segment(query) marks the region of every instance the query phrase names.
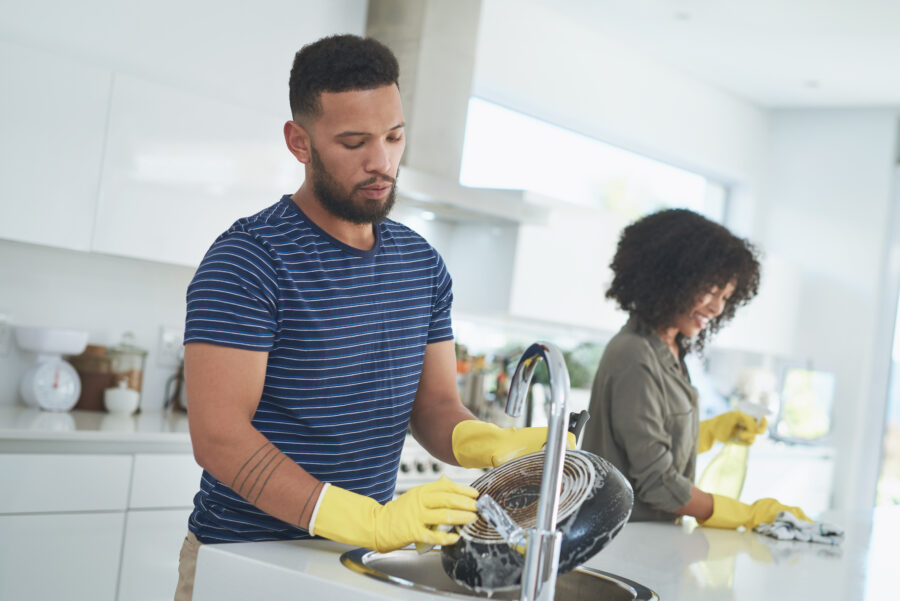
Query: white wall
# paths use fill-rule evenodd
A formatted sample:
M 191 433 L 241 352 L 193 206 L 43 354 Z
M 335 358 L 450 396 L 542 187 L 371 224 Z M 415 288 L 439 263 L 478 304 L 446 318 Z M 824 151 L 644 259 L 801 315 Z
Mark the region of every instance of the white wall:
M 164 384 L 175 368 L 159 365 L 157 359 L 157 342 L 161 325 L 183 330 L 185 314 L 185 295 L 187 286 L 195 270 L 191 268 L 0 240 L 0 313 L 7 314 L 15 324 L 69 328 L 89 331 L 89 343 L 112 345 L 118 343 L 124 331 L 134 332 L 138 345 L 150 351 L 145 366 L 142 407 L 150 410 L 160 408 L 164 401 Z M 31 360 L 30 355 L 19 350 L 13 341 L 6 356 L 0 356 L 0 405 L 17 404 L 17 387 L 20 376 Z
M 882 420 L 887 387 L 885 366 L 889 361 L 893 311 L 883 311 L 883 302 L 896 302 L 897 289 L 885 290 L 886 261 L 893 219 L 892 204 L 898 136 L 898 111 L 894 109 L 837 109 L 833 110 L 776 110 L 771 116 L 770 187 L 763 200 L 760 239 L 765 249 L 793 262 L 800 270 L 800 308 L 793 335 L 797 355 L 836 375 L 833 443 L 836 447 L 835 507 L 870 507 L 874 493 L 875 478 L 882 441 L 880 427 L 869 428 L 869 419 Z

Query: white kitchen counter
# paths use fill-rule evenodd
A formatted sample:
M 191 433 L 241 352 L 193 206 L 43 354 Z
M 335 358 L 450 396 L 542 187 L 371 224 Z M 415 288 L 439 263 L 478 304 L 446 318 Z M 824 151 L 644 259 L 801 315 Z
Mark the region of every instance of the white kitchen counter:
M 0 452 L 7 453 L 191 453 L 191 447 L 186 414 L 169 412 L 146 412 L 131 416 L 126 416 L 97 411 L 50 412 L 19 406 L 0 406 Z
M 824 518 L 845 528 L 847 535 L 840 546 L 778 541 L 753 533 L 699 528 L 691 519 L 681 526 L 652 523 L 629 523 L 613 542 L 585 565 L 628 578 L 654 590 L 662 601 L 794 601 L 799 599 L 819 601 L 897 599 L 895 546 L 900 537 L 900 508 L 885 508 L 858 514 L 825 513 Z M 437 600 L 447 597 L 407 589 L 352 572 L 340 564 L 339 556 L 352 547 L 327 541 L 301 541 L 208 545 L 201 548 L 198 561 L 194 601 L 224 601 L 256 598 L 271 601 L 306 599 L 353 600 L 368 599 Z

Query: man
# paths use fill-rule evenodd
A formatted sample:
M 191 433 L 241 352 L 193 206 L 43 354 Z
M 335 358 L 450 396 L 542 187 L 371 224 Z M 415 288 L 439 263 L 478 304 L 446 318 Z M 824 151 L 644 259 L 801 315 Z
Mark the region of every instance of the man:
M 474 521 L 476 490 L 444 479 L 415 488 L 392 501 L 401 449 L 408 429 L 439 460 L 468 467 L 487 467 L 540 449 L 546 439 L 546 428 L 504 429 L 477 420 L 459 403 L 450 317 L 451 281 L 440 256 L 418 234 L 386 218 L 394 202 L 396 177 L 405 142 L 396 59 L 386 47 L 372 40 L 346 35 L 321 39 L 297 52 L 290 78 L 290 101 L 293 118 L 283 127 L 287 148 L 305 167 L 305 181 L 297 191 L 255 215 L 238 221 L 213 243 L 187 291 L 185 367 L 191 434 L 196 461 L 205 469 L 180 560 L 177 600 L 191 598 L 196 554 L 201 543 L 309 538 L 314 535 L 386 552 L 412 543 L 453 544 L 458 535 L 433 527 Z

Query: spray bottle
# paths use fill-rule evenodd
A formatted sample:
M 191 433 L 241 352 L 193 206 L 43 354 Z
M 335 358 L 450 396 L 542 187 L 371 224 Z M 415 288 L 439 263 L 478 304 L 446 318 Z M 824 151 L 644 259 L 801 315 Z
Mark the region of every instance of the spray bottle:
M 724 443 L 723 447 L 708 465 L 702 474 L 698 482 L 698 487 L 705 492 L 727 496 L 739 500 L 746 476 L 749 452 L 749 444 L 735 437 Z M 767 410 L 763 405 L 746 401 L 737 402 L 737 409 L 754 417 L 760 424 Z

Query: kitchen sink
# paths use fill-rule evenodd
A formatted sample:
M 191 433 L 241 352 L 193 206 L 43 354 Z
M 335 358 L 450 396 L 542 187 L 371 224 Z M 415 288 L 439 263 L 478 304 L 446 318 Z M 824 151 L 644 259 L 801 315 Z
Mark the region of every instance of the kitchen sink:
M 441 564 L 441 551 L 433 550 L 420 554 L 415 549 L 407 548 L 383 554 L 365 549 L 357 549 L 344 553 L 341 557 L 341 564 L 356 572 L 399 586 L 448 597 L 465 599 L 488 598 L 495 600 L 519 600 L 519 587 L 489 592 L 475 592 L 453 581 L 445 572 Z M 578 568 L 557 578 L 555 599 L 570 601 L 658 601 L 659 597 L 651 590 L 637 583 L 615 575 L 588 568 Z

